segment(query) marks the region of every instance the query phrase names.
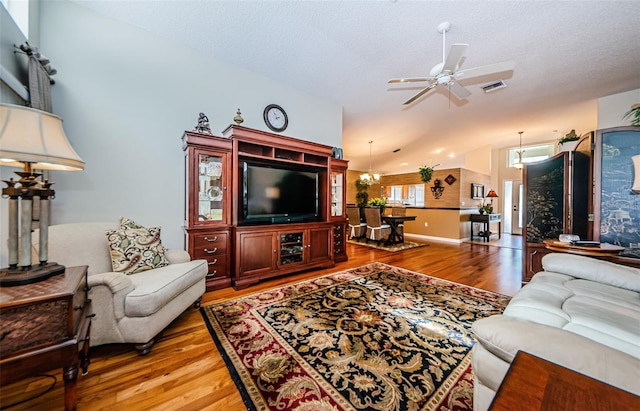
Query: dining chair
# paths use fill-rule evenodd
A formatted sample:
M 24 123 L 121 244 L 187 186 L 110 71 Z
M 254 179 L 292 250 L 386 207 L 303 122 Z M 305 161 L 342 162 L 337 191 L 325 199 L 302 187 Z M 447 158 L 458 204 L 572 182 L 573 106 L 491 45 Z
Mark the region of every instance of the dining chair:
M 393 207 L 390 211 L 390 215 L 395 216 L 406 216 L 406 207 Z M 404 238 L 404 224 L 400 222 L 396 228 L 397 233 L 403 238 Z
M 356 239 L 358 242 L 361 238 L 365 238 L 367 224 L 360 221 L 360 209 L 357 207 L 350 207 L 348 206 L 346 210 L 348 222 L 349 230 L 349 239 Z
M 377 241 L 378 245 L 380 244 L 382 240 L 389 236 L 391 232 L 391 227 L 387 224 L 382 224 L 380 209 L 376 207 L 365 207 L 364 209 L 366 224 L 366 241 L 372 240 Z

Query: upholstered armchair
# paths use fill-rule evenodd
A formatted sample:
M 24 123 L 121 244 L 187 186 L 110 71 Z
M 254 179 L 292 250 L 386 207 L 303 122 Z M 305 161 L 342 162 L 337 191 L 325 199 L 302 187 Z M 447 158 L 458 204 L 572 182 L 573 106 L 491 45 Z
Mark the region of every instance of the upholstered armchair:
M 389 236 L 391 232 L 391 227 L 387 224 L 382 224 L 380 209 L 377 207 L 365 207 L 364 209 L 367 228 L 366 229 L 366 238 L 367 242 L 371 240 L 377 241 L 378 245 L 382 242 L 381 241 Z
M 95 316 L 92 322 L 90 345 L 95 346 L 110 343 L 133 343 L 139 354 L 144 355 L 149 353 L 156 337 L 162 330 L 191 305 L 198 307 L 201 297 L 205 291 L 206 260 L 192 260 L 186 251 L 164 249 L 165 265 L 160 267 L 129 274 L 114 271 L 112 267 L 112 253 L 106 232 L 115 232 L 120 226 L 115 223 L 75 223 L 49 226 L 49 261 L 56 262 L 68 267 L 84 265 L 88 266 L 88 276 L 89 296 Z M 36 240 L 40 237 L 36 234 L 32 237 Z M 38 245 L 34 244 L 34 249 L 38 250 Z
M 360 238 L 365 238 L 367 225 L 366 223 L 361 222 L 360 217 L 360 211 L 358 207 L 354 207 L 348 206 L 346 210 L 348 222 L 348 231 L 350 239 L 356 239 L 359 241 Z

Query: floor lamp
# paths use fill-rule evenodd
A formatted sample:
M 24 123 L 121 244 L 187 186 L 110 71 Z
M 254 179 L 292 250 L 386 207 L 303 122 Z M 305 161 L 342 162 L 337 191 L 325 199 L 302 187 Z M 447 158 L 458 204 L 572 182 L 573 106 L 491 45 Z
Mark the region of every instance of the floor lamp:
M 24 170 L 16 173 L 21 179 L 2 180 L 6 185 L 2 190 L 2 198 L 8 198 L 8 267 L 0 268 L 0 287 L 33 283 L 64 272 L 64 266 L 48 262 L 48 233 L 50 200 L 54 197 L 53 182 L 39 179 L 43 174 L 34 170 L 57 170 L 78 171 L 83 170 L 85 164 L 71 146 L 62 127 L 62 119 L 50 113 L 18 105 L 0 104 L 0 166 L 18 167 Z M 36 196 L 40 199 L 41 213 L 39 224 L 39 264 L 32 265 L 31 250 L 32 244 L 31 237 L 33 200 Z

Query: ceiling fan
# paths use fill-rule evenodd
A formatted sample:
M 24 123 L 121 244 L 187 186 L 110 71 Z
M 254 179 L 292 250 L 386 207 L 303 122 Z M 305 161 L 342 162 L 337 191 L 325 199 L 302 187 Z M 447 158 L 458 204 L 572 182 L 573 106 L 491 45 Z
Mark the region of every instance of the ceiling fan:
M 452 45 L 448 55 L 445 59 L 446 37 L 446 33 L 451 29 L 451 23 L 447 22 L 443 22 L 438 26 L 438 30 L 443 36 L 443 61 L 432 68 L 428 77 L 399 78 L 387 80 L 389 84 L 398 83 L 423 82 L 429 82 L 429 84 L 415 95 L 402 104 L 407 105 L 424 95 L 435 90 L 438 85 L 444 85 L 448 87 L 449 92 L 461 100 L 467 98 L 472 93 L 456 81 L 459 80 L 473 78 L 511 70 L 515 67 L 515 61 L 507 61 L 499 63 L 475 67 L 463 70 L 459 70 L 465 55 L 468 44 L 458 43 Z

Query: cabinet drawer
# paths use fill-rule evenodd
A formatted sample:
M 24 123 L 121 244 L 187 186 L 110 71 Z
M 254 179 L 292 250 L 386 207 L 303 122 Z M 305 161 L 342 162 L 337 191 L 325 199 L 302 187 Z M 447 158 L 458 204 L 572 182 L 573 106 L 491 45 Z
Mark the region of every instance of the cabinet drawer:
M 209 256 L 226 254 L 228 237 L 227 233 L 211 233 L 209 234 L 200 234 L 194 235 L 194 249 L 192 258 L 199 259 L 205 259 Z
M 90 303 L 87 297 L 87 291 L 86 274 L 80 282 L 73 296 L 72 302 L 73 330 L 73 335 L 69 336 L 71 337 L 77 333 L 81 322 L 83 318 L 87 315 L 86 308 Z
M 220 255 L 210 256 L 206 258 L 207 262 L 208 272 L 207 277 L 224 277 L 226 274 L 226 255 Z

